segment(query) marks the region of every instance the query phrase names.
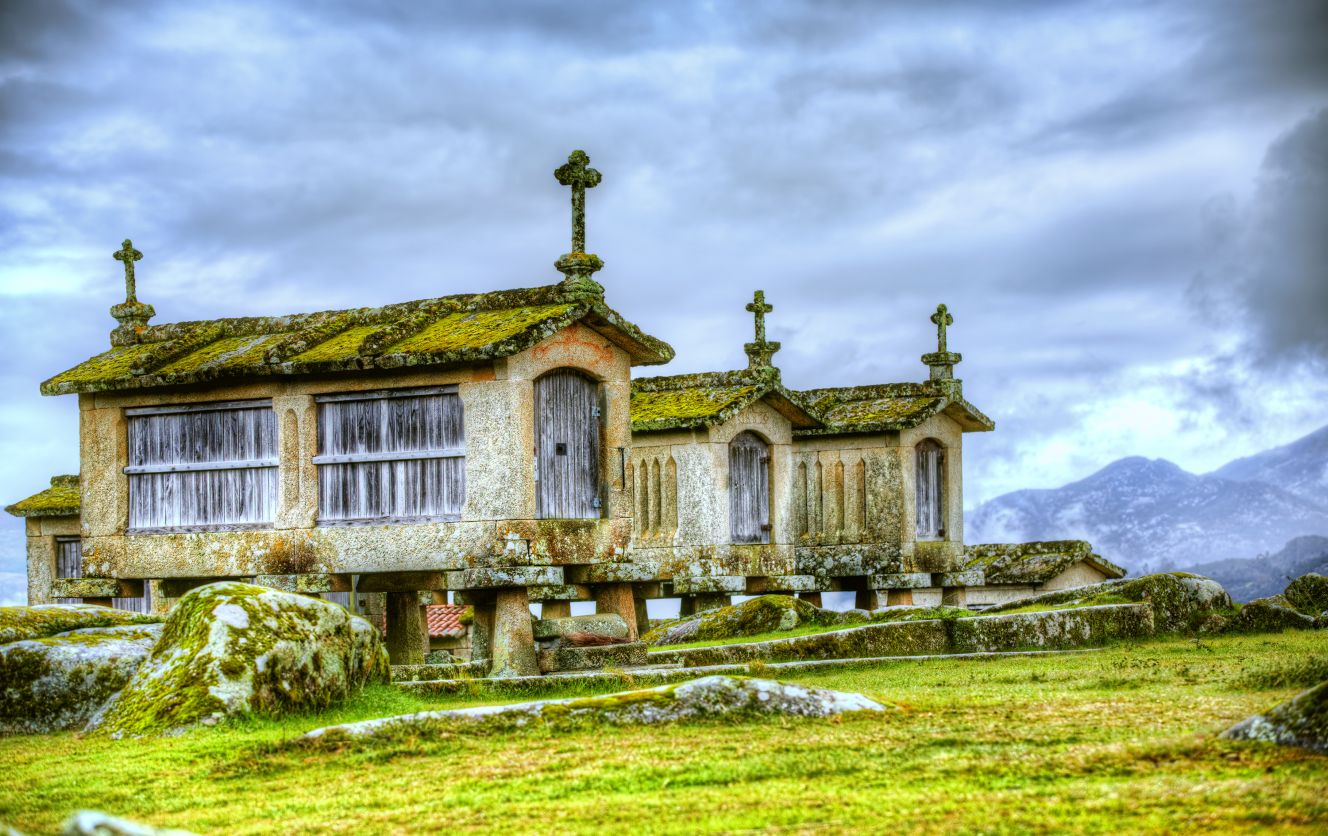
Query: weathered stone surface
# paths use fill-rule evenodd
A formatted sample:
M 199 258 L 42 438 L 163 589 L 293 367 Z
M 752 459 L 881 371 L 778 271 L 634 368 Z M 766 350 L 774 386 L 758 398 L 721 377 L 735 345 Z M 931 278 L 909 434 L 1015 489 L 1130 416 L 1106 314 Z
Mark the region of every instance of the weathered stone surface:
M 616 725 L 654 724 L 725 717 L 740 719 L 768 716 L 825 717 L 855 711 L 885 711 L 885 707 L 860 694 L 828 690 L 767 680 L 724 676 L 709 676 L 687 682 L 602 696 L 425 712 L 329 727 L 311 731 L 301 739 L 306 742 L 324 740 L 331 743 L 350 737 L 421 735 L 452 730 L 469 725 L 520 727 L 536 722 L 554 727 L 604 723 Z
M 161 829 L 94 810 L 79 810 L 62 824 L 61 836 L 196 836 L 192 832 L 174 829 Z
M 838 614 L 821 610 L 805 601 L 786 596 L 767 595 L 751 599 L 740 604 L 709 611 L 687 619 L 663 625 L 651 631 L 642 638 L 646 643 L 655 646 L 665 646 L 703 640 L 737 638 L 782 630 L 790 630 L 802 624 L 832 624 L 838 621 Z
M 1315 573 L 1308 573 L 1295 579 L 1286 587 L 1283 596 L 1293 608 L 1306 615 L 1317 617 L 1328 612 L 1328 577 Z
M 336 704 L 369 681 L 386 681 L 390 676 L 387 657 L 375 627 L 339 606 L 319 599 L 236 582 L 221 582 L 197 588 L 178 600 L 152 653 L 91 726 L 116 736 L 165 733 L 239 714 L 267 714 L 321 708 Z
M 746 588 L 746 579 L 742 576 L 702 576 L 698 577 L 674 577 L 673 582 L 674 593 L 678 595 L 692 595 L 709 593 L 740 594 L 744 593 Z
M 1109 640 L 1150 637 L 1154 632 L 1154 611 L 1147 603 L 1126 605 L 1107 605 L 1041 612 L 955 619 L 947 622 L 950 628 L 950 651 L 962 653 L 1030 649 L 1061 649 L 1102 645 Z
M 159 623 L 164 620 L 162 616 L 140 614 L 85 604 L 46 604 L 48 605 L 0 607 L 0 644 L 16 641 L 42 638 L 77 629 Z
M 937 654 L 948 652 L 948 638 L 945 622 L 938 620 L 872 624 L 812 635 L 750 643 L 651 652 L 651 662 L 662 663 L 680 662 L 687 667 L 692 667 L 749 662 L 754 660 L 785 661 Z
M 1230 620 L 1230 629 L 1239 632 L 1279 632 L 1286 629 L 1313 629 L 1316 625 L 1314 619 L 1291 608 L 1285 598 L 1279 595 L 1268 598 L 1254 600 L 1246 604 Z
M 617 644 L 582 646 L 575 646 L 560 642 L 557 646 L 539 651 L 537 657 L 540 673 L 561 671 L 587 670 L 641 666 L 648 664 L 647 647 L 644 642 L 636 641 Z
M 500 589 L 496 594 L 491 652 L 492 658 L 491 676 L 498 677 L 525 676 L 537 675 L 539 671 L 536 656 L 529 602 L 525 588 Z
M 1226 738 L 1264 741 L 1285 745 L 1301 747 L 1328 754 L 1328 680 L 1273 708 L 1265 714 L 1255 715 L 1237 724 L 1222 734 Z
M 386 648 L 392 664 L 407 665 L 423 664 L 428 637 L 418 592 L 386 592 Z
M 621 616 L 615 613 L 603 613 L 598 614 L 548 619 L 539 619 L 534 622 L 533 635 L 536 640 L 545 640 L 561 638 L 575 634 L 587 634 L 622 640 L 627 640 L 629 633 L 629 626 Z
M 829 584 L 828 580 L 811 575 L 779 575 L 760 578 L 752 578 L 748 580 L 747 589 L 747 594 L 792 593 L 802 593 L 813 594 L 828 588 Z
M 451 589 L 475 589 L 538 586 L 560 586 L 564 584 L 564 575 L 562 567 L 554 566 L 523 566 L 499 568 L 479 568 L 447 572 L 447 586 Z
M 261 574 L 255 576 L 254 583 L 259 586 L 267 587 L 290 593 L 315 594 L 337 591 L 337 581 L 333 575 L 325 574 Z
M 51 593 L 52 597 L 108 598 L 120 595 L 120 582 L 113 578 L 102 578 L 81 577 L 77 578 L 54 578 L 51 582 Z
M 0 645 L 0 734 L 35 733 L 82 728 L 102 705 L 122 688 L 150 653 L 162 630 L 162 624 L 141 624 L 125 626 L 77 629 L 52 636 Z
M 470 661 L 458 660 L 451 663 L 429 663 L 418 665 L 392 665 L 391 675 L 392 683 L 428 681 L 461 677 L 483 677 L 487 672 L 489 662 L 485 660 Z
M 979 568 L 961 571 L 938 573 L 936 585 L 943 587 L 958 587 L 981 586 L 984 582 L 984 573 Z
M 557 585 L 532 585 L 527 588 L 528 594 L 532 601 L 554 601 L 591 600 L 594 596 L 590 587 L 585 585 L 569 584 L 559 584 Z
M 870 576 L 868 585 L 873 589 L 905 589 L 926 588 L 932 586 L 930 573 L 884 573 Z
M 596 610 L 598 614 L 615 614 L 621 617 L 627 625 L 629 640 L 634 641 L 638 639 L 636 608 L 636 600 L 631 584 L 625 583 L 601 584 L 596 591 Z
M 1048 593 L 995 606 L 986 611 L 992 614 L 1024 607 L 1107 604 L 1126 602 L 1148 602 L 1153 608 L 1155 629 L 1160 632 L 1180 632 L 1192 630 L 1210 614 L 1230 611 L 1233 607 L 1230 597 L 1217 581 L 1194 575 L 1178 572 L 1156 574 L 1129 580 L 1114 580 L 1082 587 Z
M 649 564 L 624 563 L 618 562 L 565 567 L 566 579 L 569 584 L 607 584 L 644 582 L 653 580 L 657 574 L 657 568 Z

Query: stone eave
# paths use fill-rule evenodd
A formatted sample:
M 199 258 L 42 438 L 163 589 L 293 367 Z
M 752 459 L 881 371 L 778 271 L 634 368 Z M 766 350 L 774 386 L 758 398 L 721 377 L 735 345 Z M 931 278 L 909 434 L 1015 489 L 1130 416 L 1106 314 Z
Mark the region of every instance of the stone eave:
M 795 427 L 817 427 L 821 422 L 804 404 L 799 395 L 787 389 L 780 383 L 778 369 L 767 369 L 714 372 L 636 379 L 632 382 L 633 395 L 676 393 L 702 403 L 711 399 L 714 406 L 699 414 L 664 415 L 645 419 L 633 418 L 632 429 L 634 433 L 644 433 L 707 428 L 724 424 L 755 402 L 765 400 Z
M 81 510 L 81 501 L 78 476 L 56 476 L 51 479 L 51 485 L 46 489 L 6 507 L 5 511 L 13 516 L 28 518 L 63 517 L 77 517 Z

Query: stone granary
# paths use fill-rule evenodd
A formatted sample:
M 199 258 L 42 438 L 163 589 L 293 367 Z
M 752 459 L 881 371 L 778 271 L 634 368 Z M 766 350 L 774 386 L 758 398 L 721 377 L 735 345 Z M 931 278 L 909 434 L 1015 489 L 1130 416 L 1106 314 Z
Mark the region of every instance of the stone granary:
M 473 650 L 499 675 L 538 672 L 529 606 L 538 601 L 546 618 L 565 616 L 572 600 L 594 600 L 598 612 L 622 615 L 634 640 L 645 620 L 644 598 L 681 595 L 689 608 L 716 605 L 735 592 L 856 590 L 862 605 L 938 600 L 981 578 L 962 564 L 962 432 L 992 430 L 993 423 L 964 400 L 944 338 L 950 315 L 937 310 L 939 350 L 922 358 L 932 371 L 927 382 L 795 392 L 784 387 L 763 329 L 768 306 L 759 292 L 751 306 L 758 324 L 745 371 L 632 380 L 632 367 L 667 363 L 675 353 L 606 306 L 598 256 L 585 252 L 584 197 L 601 179 L 579 150 L 554 174 L 572 189 L 573 247 L 555 263 L 564 279 L 542 287 L 448 296 L 373 308 L 153 325 L 154 309 L 136 298 L 135 263 L 143 257 L 128 240 L 113 256 L 124 264 L 126 299 L 114 307 L 111 349 L 41 384 L 42 394 L 79 397 L 81 474 L 9 509 L 28 518 L 30 600 L 150 598 L 162 610 L 191 587 L 233 577 L 309 594 L 385 593 L 387 642 L 395 662 L 421 660 L 424 606 L 448 594 L 474 607 Z M 60 571 L 60 544 L 81 553 L 78 572 Z

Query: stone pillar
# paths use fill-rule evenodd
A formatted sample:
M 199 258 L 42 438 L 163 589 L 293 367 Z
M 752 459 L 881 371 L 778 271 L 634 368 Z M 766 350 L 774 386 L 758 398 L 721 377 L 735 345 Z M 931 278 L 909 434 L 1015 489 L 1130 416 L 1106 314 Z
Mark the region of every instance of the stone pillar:
M 639 637 L 639 631 L 635 606 L 635 600 L 631 584 L 627 583 L 601 584 L 596 590 L 596 612 L 604 614 L 615 613 L 621 616 L 627 624 L 629 641 L 636 641 Z
M 544 601 L 541 606 L 541 618 L 546 619 L 570 617 L 571 613 L 570 601 L 564 600 Z
M 695 596 L 695 612 L 698 614 L 711 610 L 732 605 L 732 600 L 730 595 L 723 593 L 704 593 Z
M 966 587 L 942 587 L 942 606 L 961 608 L 965 607 L 967 600 Z
M 647 599 L 640 597 L 634 597 L 634 603 L 636 618 L 636 625 L 638 638 L 646 634 L 651 629 L 649 620 L 647 604 Z
M 386 593 L 386 644 L 392 665 L 423 664 L 424 660 L 423 640 L 424 630 L 421 624 L 422 610 L 419 604 L 419 597 L 416 591 Z
M 864 588 L 860 588 L 855 591 L 855 608 L 871 611 L 879 608 L 879 598 L 876 590 Z
M 491 600 L 481 598 L 472 602 L 472 623 L 470 627 L 471 653 L 471 661 L 488 661 L 492 659 L 492 645 L 494 621 L 494 606 Z
M 913 606 L 913 598 L 912 589 L 892 589 L 887 591 L 886 596 L 886 606 Z
M 822 601 L 822 596 L 821 592 L 802 592 L 797 595 L 798 599 L 805 601 L 814 606 L 819 608 L 823 606 Z
M 680 617 L 688 617 L 696 614 L 697 612 L 695 596 L 689 595 L 680 596 L 680 606 L 679 613 Z
M 536 676 L 540 674 L 536 656 L 528 594 L 525 586 L 498 590 L 495 597 L 491 677 Z

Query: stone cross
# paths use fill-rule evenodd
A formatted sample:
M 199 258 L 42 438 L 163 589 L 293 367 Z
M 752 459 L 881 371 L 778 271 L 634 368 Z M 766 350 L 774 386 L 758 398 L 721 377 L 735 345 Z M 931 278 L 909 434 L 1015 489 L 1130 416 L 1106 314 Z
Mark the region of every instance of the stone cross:
M 773 306 L 766 303 L 763 290 L 755 290 L 753 302 L 748 304 L 745 309 L 755 314 L 755 342 L 760 343 L 766 342 L 765 324 L 764 320 L 765 314 L 773 311 Z
M 949 314 L 945 304 L 939 304 L 936 311 L 929 319 L 938 326 L 938 352 L 943 354 L 947 352 L 947 346 L 946 327 L 954 323 L 953 317 Z
M 583 150 L 575 150 L 569 155 L 567 163 L 555 170 L 554 174 L 559 183 L 572 188 L 572 253 L 585 253 L 585 190 L 596 186 L 601 182 L 602 176 L 598 170 L 588 167 L 589 157 Z
M 143 253 L 133 248 L 131 239 L 125 239 L 121 249 L 113 253 L 113 257 L 117 260 L 123 262 L 125 274 L 126 296 L 126 303 L 136 303 L 136 287 L 134 267 L 134 262 L 142 259 Z

